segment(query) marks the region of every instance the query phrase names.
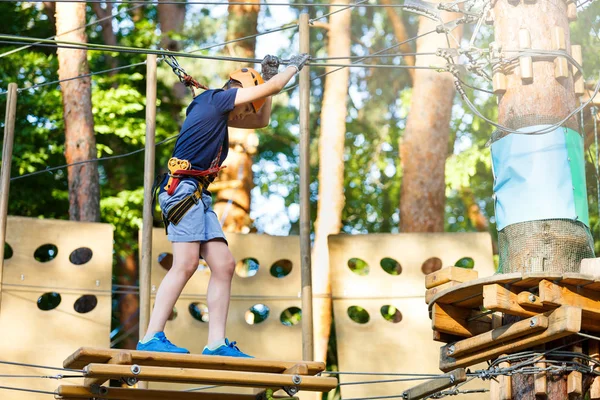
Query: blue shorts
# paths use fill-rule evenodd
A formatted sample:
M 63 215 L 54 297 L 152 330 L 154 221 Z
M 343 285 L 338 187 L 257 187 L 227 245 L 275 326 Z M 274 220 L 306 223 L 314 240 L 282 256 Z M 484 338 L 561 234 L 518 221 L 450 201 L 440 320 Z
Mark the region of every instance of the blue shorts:
M 202 201 L 195 204 L 190 208 L 177 225 L 170 223 L 167 228 L 168 238 L 171 242 L 205 242 L 216 239 L 227 241 L 216 213 L 211 209 L 212 199 L 210 195 L 202 193 Z M 158 200 L 163 214 L 167 214 L 170 208 L 186 197 L 191 195 L 197 190 L 197 182 L 190 180 L 182 180 L 179 184 L 174 193 L 170 196 L 165 192 L 159 194 Z

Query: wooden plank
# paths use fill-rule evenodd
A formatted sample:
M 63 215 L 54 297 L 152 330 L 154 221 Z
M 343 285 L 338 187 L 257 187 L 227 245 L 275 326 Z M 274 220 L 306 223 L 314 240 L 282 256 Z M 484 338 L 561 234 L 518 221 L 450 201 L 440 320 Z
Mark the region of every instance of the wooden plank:
M 571 371 L 567 377 L 567 393 L 569 396 L 569 398 L 577 396 L 578 399 L 583 393 L 582 373 L 578 371 Z
M 570 285 L 575 286 L 584 286 L 590 284 L 594 282 L 594 278 L 592 275 L 588 275 L 579 273 L 569 273 L 564 273 L 563 278 L 560 282 L 560 284 Z
M 539 372 L 534 375 L 534 394 L 537 399 L 542 398 L 546 398 L 547 394 L 547 380 L 546 373 L 545 371 Z M 537 364 L 536 362 L 535 366 L 541 368 L 546 368 L 546 363 L 544 362 L 545 358 L 543 356 Z
M 512 324 L 503 326 L 473 337 L 445 346 L 446 354 L 455 358 L 464 356 L 465 354 L 472 353 L 490 346 L 495 346 L 500 342 L 507 342 L 520 337 L 544 330 L 548 328 L 548 318 L 544 315 L 538 315 L 528 319 L 516 322 Z
M 133 360 L 130 353 L 125 351 L 120 351 L 108 360 L 106 364 L 125 365 L 133 365 Z M 91 378 L 88 380 L 86 380 L 86 386 L 97 385 L 101 385 L 106 382 L 106 379 L 102 378 L 95 379 Z
M 434 341 L 445 343 L 449 343 L 458 341 L 463 339 L 463 337 L 458 336 L 445 333 L 434 330 L 433 329 L 433 334 L 432 336 Z
M 584 317 L 589 318 L 600 319 L 600 293 L 580 287 L 558 284 L 545 280 L 539 283 L 539 296 L 542 303 L 555 306 L 568 305 L 581 308 L 584 313 Z
M 425 301 L 428 305 L 429 304 L 432 298 L 437 294 L 452 287 L 456 286 L 462 283 L 463 282 L 454 281 L 450 281 L 445 283 L 427 290 L 426 291 L 425 297 Z
M 471 319 L 482 312 L 468 309 L 460 308 L 445 304 L 434 304 L 432 311 L 432 329 L 447 334 L 463 337 L 471 337 L 491 330 L 491 315 L 482 316 L 481 318 Z
M 518 287 L 528 289 L 533 288 L 537 288 L 540 281 L 544 280 L 557 281 L 562 280 L 562 274 L 556 273 L 540 272 L 535 273 L 527 273 L 523 274 L 522 280 L 517 282 L 513 283 L 513 285 Z
M 239 358 L 216 356 L 207 356 L 192 354 L 181 354 L 119 350 L 100 348 L 84 348 L 79 349 L 64 361 L 64 368 L 75 369 L 81 369 L 90 363 L 105 363 L 119 352 L 126 352 L 131 354 L 132 362 L 137 365 L 185 368 L 210 369 L 280 373 L 297 364 L 299 362 L 261 359 Z M 309 375 L 314 375 L 325 370 L 325 362 L 303 362 L 308 366 Z
M 463 382 L 467 379 L 466 373 L 464 369 L 458 368 L 444 375 L 444 378 L 438 378 L 427 381 L 405 391 L 403 398 L 409 400 L 417 400 L 426 398 L 438 392 L 456 385 Z
M 58 387 L 57 394 L 62 399 L 83 399 L 96 398 L 110 400 L 134 400 L 138 399 L 151 400 L 249 400 L 257 400 L 257 394 L 233 394 L 206 392 L 199 391 L 197 392 L 191 392 L 160 390 L 130 389 L 109 387 L 101 387 L 102 394 L 94 393 L 90 388 L 82 386 L 71 386 L 63 385 Z
M 512 400 L 512 382 L 510 376 L 500 375 L 490 381 L 490 400 Z M 499 364 L 499 368 L 505 368 L 510 367 L 510 362 L 503 362 Z
M 451 266 L 453 267 L 447 267 L 426 275 L 425 282 L 426 289 L 430 289 L 442 285 L 451 281 L 460 282 L 466 282 L 478 279 L 478 272 L 474 270 L 457 267 Z
M 589 275 L 597 277 L 600 277 L 600 258 L 590 258 L 588 259 L 582 259 L 580 266 L 580 272 L 583 274 Z
M 588 352 L 590 357 L 595 360 L 600 360 L 600 345 L 598 341 L 594 340 L 588 340 Z M 590 387 L 589 392 L 590 396 L 590 400 L 600 400 L 600 377 L 596 376 L 593 381 Z M 600 368 L 595 368 L 596 371 L 600 370 Z M 594 363 L 590 362 L 590 365 L 594 365 Z
M 446 345 L 441 348 L 440 367 L 441 371 L 448 371 L 457 368 L 467 367 L 478 363 L 484 361 L 496 358 L 502 354 L 509 354 L 568 336 L 579 332 L 581 328 L 582 312 L 579 308 L 567 306 L 563 306 L 555 310 L 545 314 L 548 318 L 549 327 L 545 330 L 537 332 L 527 336 L 518 338 L 508 342 L 498 343 L 491 347 L 473 354 L 467 355 L 461 358 L 454 358 L 447 355 Z
M 180 383 L 207 384 L 246 387 L 265 388 L 291 386 L 296 386 L 299 390 L 318 391 L 324 392 L 334 389 L 338 385 L 337 378 L 308 376 L 301 376 L 301 383 L 294 383 L 293 379 L 295 376 L 277 373 L 263 373 L 222 370 L 178 368 L 147 366 L 140 366 L 137 374 L 133 372 L 130 366 L 95 364 L 90 364 L 84 368 L 84 375 L 88 378 L 105 378 L 109 379 L 136 378 L 140 381 Z
M 528 309 L 532 309 L 532 312 L 536 310 L 540 312 L 546 310 L 546 311 L 551 307 L 546 305 L 540 300 L 539 296 L 534 295 L 530 292 L 525 291 L 518 293 L 517 298 L 517 303 L 522 307 Z
M 450 304 L 465 307 L 473 305 L 475 307 L 481 304 L 483 286 L 490 284 L 508 284 L 510 285 L 521 280 L 522 276 L 521 272 L 507 274 L 495 275 L 463 283 L 436 295 L 431 301 L 429 307 L 431 308 L 433 303 L 439 302 L 445 304 Z

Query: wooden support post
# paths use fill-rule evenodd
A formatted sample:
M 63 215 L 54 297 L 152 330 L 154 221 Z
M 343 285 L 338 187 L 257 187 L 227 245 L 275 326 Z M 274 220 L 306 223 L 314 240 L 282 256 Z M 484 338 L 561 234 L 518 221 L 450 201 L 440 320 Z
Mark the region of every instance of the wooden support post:
M 460 283 L 478 279 L 478 272 L 474 270 L 456 267 L 447 267 L 426 275 L 425 284 L 427 290 L 450 282 Z
M 494 380 L 490 381 L 490 400 L 512 400 L 512 384 L 510 376 L 500 375 Z M 502 362 L 499 364 L 499 368 L 510 368 L 510 362 Z
M 493 91 L 495 95 L 502 95 L 506 93 L 507 89 L 507 81 L 506 76 L 504 73 L 500 72 L 494 72 L 493 75 Z
M 554 50 L 566 50 L 566 45 L 565 32 L 563 28 L 559 26 L 555 26 L 552 30 L 552 45 Z M 555 58 L 554 62 L 555 66 L 555 79 L 565 79 L 569 77 L 569 65 L 567 59 L 559 56 Z
M 87 378 L 104 378 L 108 379 L 119 378 L 136 378 L 141 381 L 179 383 L 208 384 L 228 386 L 263 388 L 294 386 L 301 390 L 326 392 L 336 388 L 338 383 L 336 378 L 308 376 L 301 376 L 299 380 L 295 381 L 295 375 L 233 371 L 214 370 L 206 369 L 173 368 L 146 366 L 137 366 L 137 370 L 131 366 L 90 364 L 83 369 Z
M 590 357 L 595 360 L 600 360 L 600 345 L 598 341 L 594 340 L 588 340 L 588 352 Z M 590 400 L 600 400 L 600 377 L 596 376 L 593 381 L 589 391 L 590 395 Z M 600 372 L 600 366 L 594 369 Z
M 541 399 L 545 399 L 547 395 L 547 382 L 546 371 L 534 374 L 534 395 L 537 400 Z M 544 363 L 545 358 L 541 358 L 540 361 L 535 364 L 536 367 L 543 368 L 547 367 L 545 361 Z
M 16 115 L 17 93 L 17 84 L 11 82 L 8 87 L 3 143 L 2 154 L 2 164 L 0 174 L 0 301 L 2 290 L 2 280 L 4 261 L 4 252 L 6 237 L 6 229 L 8 213 L 8 206 L 11 170 Z
M 575 1 L 572 1 L 567 4 L 567 15 L 569 22 L 572 22 L 577 20 L 577 6 Z
M 157 68 L 157 55 L 147 55 L 147 62 L 146 91 L 146 125 L 145 148 L 144 190 L 142 241 L 140 273 L 140 304 L 139 327 L 139 339 L 143 338 L 149 323 L 151 310 L 151 276 L 152 254 L 152 231 L 153 227 L 152 190 L 154 178 L 156 113 Z
M 583 78 L 583 74 L 574 66 L 572 66 L 572 71 L 574 82 L 574 89 L 576 96 L 581 97 L 585 92 L 585 82 Z M 571 54 L 577 63 L 582 66 L 583 62 L 582 53 L 582 49 L 580 45 L 571 45 Z
M 533 62 L 531 56 L 519 56 L 520 69 L 521 77 L 523 84 L 531 83 L 533 80 Z M 531 39 L 529 31 L 522 27 L 519 31 L 519 45 L 521 50 L 527 50 L 531 49 Z
M 465 370 L 461 368 L 452 371 L 444 375 L 446 377 L 433 379 L 422 383 L 404 392 L 404 399 L 409 400 L 418 400 L 427 398 L 433 394 L 456 385 L 463 382 L 467 379 Z
M 310 238 L 311 230 L 310 203 L 310 132 L 309 128 L 310 120 L 310 78 L 309 67 L 305 66 L 300 72 L 299 77 L 300 149 L 300 229 L 302 300 L 302 326 L 303 360 L 309 361 L 313 360 L 314 356 L 312 289 L 311 244 Z M 300 53 L 310 53 L 309 13 L 301 13 L 299 20 Z
M 569 399 L 579 400 L 583 394 L 583 377 L 581 371 L 570 371 L 567 376 L 567 392 Z M 582 353 L 582 343 L 572 345 L 570 350 L 575 353 Z M 573 361 L 583 364 L 585 362 L 578 358 L 574 358 Z
M 502 354 L 507 353 L 513 353 L 568 336 L 572 335 L 579 332 L 581 328 L 581 309 L 567 306 L 564 306 L 545 314 L 548 318 L 548 329 L 538 332 L 506 342 L 494 342 L 490 347 L 483 349 L 476 353 L 471 353 L 459 358 L 454 358 L 448 354 L 448 345 L 441 347 L 440 368 L 443 371 L 448 371 L 452 369 L 470 366 L 480 362 L 496 358 Z

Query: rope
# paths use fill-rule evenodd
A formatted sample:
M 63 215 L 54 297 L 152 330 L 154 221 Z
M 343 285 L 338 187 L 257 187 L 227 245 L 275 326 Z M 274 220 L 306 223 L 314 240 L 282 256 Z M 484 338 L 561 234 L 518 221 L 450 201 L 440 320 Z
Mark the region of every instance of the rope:
M 109 19 L 112 19 L 122 13 L 134 10 L 143 6 L 143 3 L 135 6 L 120 10 L 119 10 L 114 14 L 102 18 L 89 23 L 78 28 L 75 28 L 71 30 L 64 32 L 59 35 L 51 36 L 46 39 L 53 39 L 59 36 L 65 35 L 94 25 Z M 27 45 L 20 48 L 14 49 L 4 53 L 0 54 L 0 58 L 20 51 L 31 47 L 31 45 Z

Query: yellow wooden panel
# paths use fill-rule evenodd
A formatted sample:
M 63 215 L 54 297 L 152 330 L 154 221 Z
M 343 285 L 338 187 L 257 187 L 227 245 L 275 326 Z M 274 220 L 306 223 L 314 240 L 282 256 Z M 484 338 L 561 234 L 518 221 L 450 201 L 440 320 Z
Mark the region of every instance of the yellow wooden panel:
M 235 273 L 232 285 L 232 296 L 280 296 L 299 297 L 300 287 L 300 252 L 298 236 L 289 236 L 285 237 L 254 234 L 242 234 L 226 233 L 230 249 L 236 261 L 240 261 L 247 258 L 255 258 L 259 264 L 259 268 L 255 276 L 242 278 Z M 168 271 L 158 263 L 158 258 L 161 253 L 172 253 L 172 247 L 163 228 L 155 228 L 153 232 L 152 265 L 152 285 L 156 290 Z M 210 275 L 209 270 L 205 269 L 197 272 L 190 280 L 184 289 L 183 294 L 200 295 L 205 295 Z M 292 262 L 292 269 L 288 276 L 281 278 L 273 277 L 270 273 L 270 269 L 273 264 L 282 259 Z
M 112 225 L 18 217 L 8 217 L 6 242 L 12 247 L 13 255 L 4 263 L 3 287 L 0 308 L 0 358 L 6 361 L 60 367 L 64 358 L 74 351 L 74 347 L 86 346 L 109 347 L 111 312 L 112 242 Z M 21 387 L 50 391 L 56 390 L 58 381 L 46 379 L 0 378 L 0 386 Z M 57 375 L 60 371 L 4 365 L 0 365 L 0 375 Z M 58 292 L 62 300 L 56 308 L 48 311 L 41 311 L 37 305 L 38 298 L 46 292 Z M 74 310 L 74 304 L 79 297 L 87 294 L 96 295 L 98 305 L 91 311 L 82 315 Z M 59 249 L 54 259 L 44 263 L 35 260 L 34 251 L 43 244 L 53 244 Z M 70 253 L 81 247 L 92 249 L 92 259 L 83 265 L 75 265 L 69 261 Z M 22 392 L 3 390 L 0 396 L 3 400 L 37 400 L 42 395 Z M 61 382 L 77 384 L 82 380 L 68 379 Z
M 491 276 L 494 272 L 490 234 L 484 233 L 432 233 L 426 234 L 407 233 L 401 234 L 337 235 L 329 237 L 330 262 L 332 271 L 332 289 L 334 297 L 402 297 L 425 296 L 425 275 L 422 270 L 423 263 L 428 259 L 436 257 L 440 259 L 443 267 L 451 266 L 464 257 L 472 258 L 480 277 Z M 369 274 L 365 276 L 357 275 L 348 268 L 348 261 L 352 258 L 360 258 L 369 265 Z M 380 265 L 382 259 L 388 257 L 396 260 L 402 267 L 401 275 L 393 276 L 384 271 Z

